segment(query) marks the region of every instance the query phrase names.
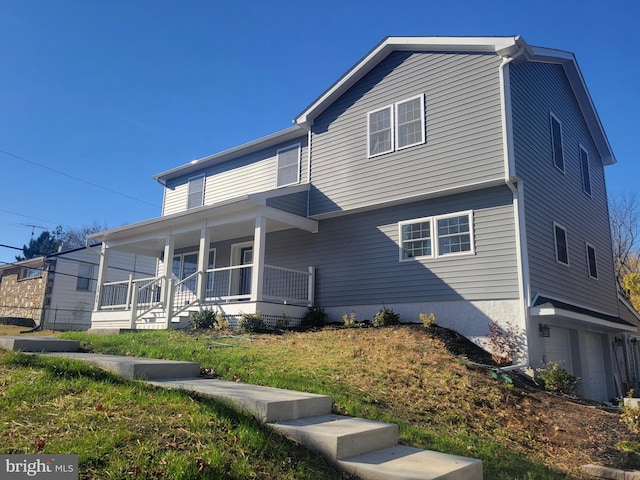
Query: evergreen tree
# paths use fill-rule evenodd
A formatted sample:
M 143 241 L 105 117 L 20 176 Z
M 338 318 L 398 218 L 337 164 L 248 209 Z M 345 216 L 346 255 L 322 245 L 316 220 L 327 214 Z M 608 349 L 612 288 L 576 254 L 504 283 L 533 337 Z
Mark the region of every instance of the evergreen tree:
M 23 256 L 17 255 L 15 260 L 20 261 L 40 256 L 48 255 L 57 252 L 62 243 L 63 232 L 61 227 L 58 227 L 53 233 L 48 231 L 43 231 L 38 238 L 30 240 L 29 244 L 23 246 Z

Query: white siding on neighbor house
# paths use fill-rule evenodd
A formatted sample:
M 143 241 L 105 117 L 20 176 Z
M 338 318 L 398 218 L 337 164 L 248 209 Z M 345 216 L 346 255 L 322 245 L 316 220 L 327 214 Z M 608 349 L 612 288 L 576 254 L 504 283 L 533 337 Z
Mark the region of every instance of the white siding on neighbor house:
M 531 293 L 532 297 L 539 293 L 610 314 L 618 313 L 616 286 L 614 275 L 607 200 L 603 165 L 562 67 L 555 64 L 524 62 L 510 65 L 511 90 L 513 117 L 513 133 L 516 174 L 523 182 Z M 553 163 L 550 120 L 550 112 L 561 121 L 565 172 L 558 170 Z M 554 221 L 566 228 L 569 251 L 569 266 L 556 262 L 553 227 Z M 583 190 L 580 154 L 580 146 L 588 151 L 592 194 L 588 196 Z M 586 254 L 586 242 L 596 248 L 598 279 L 590 278 Z
M 335 212 L 502 178 L 504 174 L 499 68 L 500 58 L 496 55 L 479 54 L 394 52 L 384 60 L 315 119 L 312 129 L 311 215 Z M 369 158 L 368 153 L 367 117 L 369 112 L 423 94 L 426 98 L 426 143 Z
M 100 247 L 91 247 L 56 256 L 55 270 L 50 304 L 45 313 L 45 328 L 68 329 L 88 329 L 91 325 L 91 312 L 94 306 Z M 116 281 L 128 279 L 130 273 L 134 273 L 135 278 L 155 276 L 156 259 L 122 252 L 112 251 L 109 258 L 109 268 L 107 274 L 107 281 Z M 91 264 L 93 268 L 89 291 L 77 290 L 78 277 L 81 264 Z
M 204 206 L 227 200 L 246 194 L 256 193 L 276 189 L 277 177 L 277 150 L 299 143 L 301 147 L 300 160 L 300 183 L 307 183 L 308 160 L 307 155 L 307 137 L 304 136 L 263 150 L 220 163 L 200 171 L 169 180 L 165 189 L 163 215 L 167 215 L 187 210 L 188 179 L 200 174 L 205 174 Z

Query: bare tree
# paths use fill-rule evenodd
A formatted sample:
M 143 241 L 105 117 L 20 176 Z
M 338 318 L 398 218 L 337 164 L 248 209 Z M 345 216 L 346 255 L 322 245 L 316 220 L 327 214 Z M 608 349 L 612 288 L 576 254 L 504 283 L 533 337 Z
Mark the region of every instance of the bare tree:
M 95 221 L 91 226 L 84 225 L 82 228 L 76 229 L 69 229 L 64 232 L 63 250 L 68 250 L 85 246 L 87 234 L 88 235 L 104 230 L 108 228 L 106 225 L 102 225 Z
M 618 284 L 622 293 L 626 290 L 623 283 L 623 278 L 630 273 L 640 273 L 640 204 L 635 194 L 628 194 L 611 199 L 609 204 L 614 259 Z

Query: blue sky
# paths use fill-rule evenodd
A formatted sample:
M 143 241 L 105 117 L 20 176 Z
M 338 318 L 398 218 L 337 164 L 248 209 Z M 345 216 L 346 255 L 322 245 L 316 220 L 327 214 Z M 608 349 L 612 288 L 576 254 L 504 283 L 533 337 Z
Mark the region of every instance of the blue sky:
M 475 0 L 439 2 L 430 1 L 326 0 L 322 1 L 106 0 L 0 0 L 0 244 L 22 247 L 30 238 L 33 224 L 53 230 L 58 225 L 68 228 L 98 223 L 114 227 L 159 216 L 163 191 L 151 175 L 289 127 L 293 118 L 387 35 L 463 36 L 522 35 L 528 44 L 574 51 L 618 162 L 606 169 L 610 197 L 636 191 L 639 173 L 640 64 L 635 35 L 640 29 L 640 4 L 637 0 L 577 1 L 479 2 Z M 0 261 L 10 262 L 18 252 L 0 247 Z

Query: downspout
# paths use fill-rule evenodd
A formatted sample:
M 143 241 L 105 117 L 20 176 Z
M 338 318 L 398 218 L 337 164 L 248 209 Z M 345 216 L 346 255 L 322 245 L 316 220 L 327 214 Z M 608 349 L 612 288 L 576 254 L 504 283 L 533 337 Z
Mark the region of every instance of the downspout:
M 527 244 L 524 217 L 524 205 L 523 182 L 515 176 L 515 156 L 514 152 L 511 107 L 510 76 L 508 66 L 511 62 L 524 54 L 525 45 L 521 45 L 517 52 L 510 56 L 504 56 L 499 67 L 499 75 L 501 83 L 503 137 L 504 135 L 505 183 L 512 193 L 513 197 L 513 205 L 517 254 L 519 302 L 520 312 L 527 342 L 524 351 L 524 357 L 518 364 L 500 368 L 505 371 L 517 370 L 530 367 L 530 343 L 529 338 L 531 334 L 529 318 L 529 294 Z

